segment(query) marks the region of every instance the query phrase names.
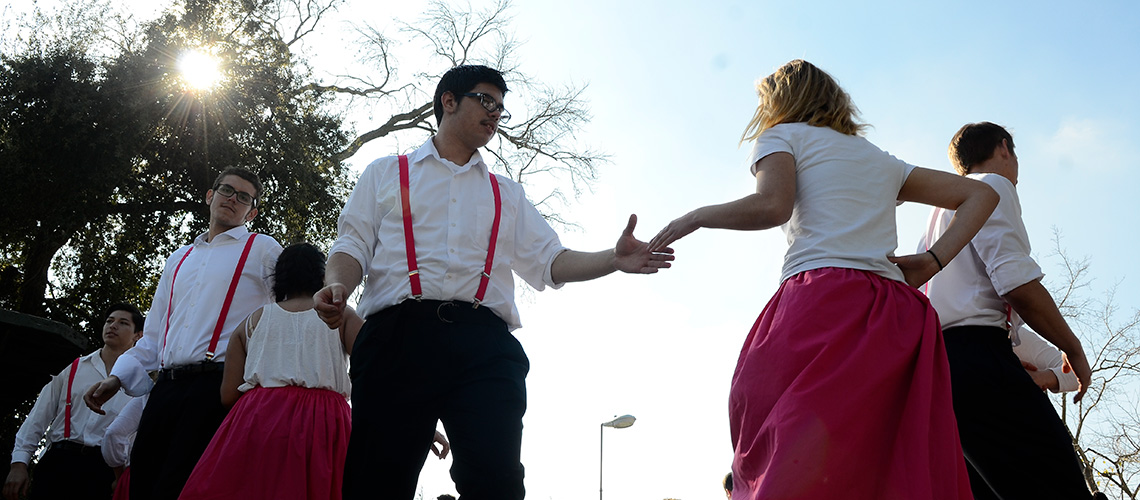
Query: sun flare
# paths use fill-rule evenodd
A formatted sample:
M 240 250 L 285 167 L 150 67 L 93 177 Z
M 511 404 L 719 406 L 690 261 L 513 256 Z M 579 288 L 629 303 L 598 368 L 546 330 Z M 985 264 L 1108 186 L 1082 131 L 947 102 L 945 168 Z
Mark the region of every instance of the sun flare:
M 190 50 L 179 56 L 178 67 L 184 81 L 193 89 L 202 91 L 211 89 L 218 84 L 222 76 L 217 58 L 201 50 Z

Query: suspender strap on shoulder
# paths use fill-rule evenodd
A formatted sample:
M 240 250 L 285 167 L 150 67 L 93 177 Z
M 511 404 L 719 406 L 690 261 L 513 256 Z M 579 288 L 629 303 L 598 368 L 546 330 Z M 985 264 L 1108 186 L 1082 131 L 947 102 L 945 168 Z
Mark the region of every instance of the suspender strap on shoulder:
M 492 189 L 495 205 L 494 219 L 492 225 L 488 250 L 485 262 L 484 270 L 481 274 L 478 289 L 473 301 L 473 307 L 478 308 L 484 298 L 491 274 L 499 228 L 501 216 L 501 199 L 499 187 L 496 176 L 489 172 L 489 179 Z
M 173 305 L 174 286 L 176 281 L 177 276 L 181 266 L 193 249 L 192 245 L 178 262 L 171 280 L 170 291 L 168 302 L 168 306 L 164 330 L 162 348 L 160 352 L 160 367 L 164 366 L 166 341 L 170 325 L 170 321 Z
M 236 267 L 224 302 L 206 354 L 206 361 L 212 361 L 215 355 L 220 336 L 222 331 L 239 282 L 253 243 L 257 233 L 251 233 L 244 248 Z
M 422 291 L 417 263 L 416 259 L 410 202 L 409 160 L 405 154 L 398 157 L 399 163 L 400 188 L 405 242 L 407 263 L 412 295 L 417 300 L 422 300 Z
M 71 430 L 72 402 L 72 389 L 80 358 L 76 358 L 71 364 L 70 372 L 67 387 L 65 412 L 64 435 L 64 439 L 69 439 Z

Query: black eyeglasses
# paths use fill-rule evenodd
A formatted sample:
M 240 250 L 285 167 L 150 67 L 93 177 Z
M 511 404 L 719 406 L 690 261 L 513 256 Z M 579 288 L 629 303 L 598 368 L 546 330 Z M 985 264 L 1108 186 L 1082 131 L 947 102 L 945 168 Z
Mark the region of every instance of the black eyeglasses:
M 255 200 L 254 196 L 242 191 L 237 190 L 230 185 L 222 183 L 217 185 L 214 189 L 216 193 L 224 197 L 236 196 L 236 200 L 240 203 L 246 205 L 252 205 Z
M 474 92 L 468 92 L 461 95 L 465 97 L 471 97 L 479 99 L 481 105 L 486 111 L 492 112 L 501 111 L 499 122 L 504 123 L 508 122 L 511 116 L 502 104 L 495 100 L 495 98 L 486 93 Z

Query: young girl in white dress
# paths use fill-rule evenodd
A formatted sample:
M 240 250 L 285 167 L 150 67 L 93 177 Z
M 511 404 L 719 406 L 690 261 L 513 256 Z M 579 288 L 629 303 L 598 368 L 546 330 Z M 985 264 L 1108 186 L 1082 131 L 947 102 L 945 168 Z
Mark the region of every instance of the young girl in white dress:
M 347 322 L 338 330 L 329 329 L 313 310 L 313 295 L 323 286 L 325 255 L 312 244 L 302 243 L 283 249 L 276 266 L 274 292 L 278 301 L 255 312 L 231 335 L 221 392 L 222 403 L 233 406 L 189 478 L 179 499 L 243 498 L 288 499 L 340 499 L 344 461 L 351 429 L 349 405 L 350 385 L 346 360 L 363 320 L 349 308 Z M 438 456 L 443 459 L 448 450 L 448 442 L 437 431 Z

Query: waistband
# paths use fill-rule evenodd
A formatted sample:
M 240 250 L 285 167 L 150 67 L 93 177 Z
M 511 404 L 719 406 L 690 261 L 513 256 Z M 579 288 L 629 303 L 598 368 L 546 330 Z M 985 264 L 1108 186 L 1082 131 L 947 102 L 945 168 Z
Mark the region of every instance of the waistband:
M 83 455 L 92 454 L 101 455 L 101 448 L 97 446 L 88 446 L 78 442 L 64 440 L 66 441 L 57 441 L 51 443 L 50 450 L 63 451 L 71 452 L 77 454 Z
M 476 306 L 473 302 L 459 301 L 444 301 L 428 299 L 419 300 L 409 299 L 371 315 L 368 319 L 384 315 L 396 314 L 415 318 L 419 320 L 435 321 L 442 323 L 462 323 L 499 326 L 506 327 L 506 323 L 490 309 L 484 306 Z
M 177 366 L 160 370 L 157 379 L 159 381 L 174 380 L 180 378 L 190 377 L 208 373 L 220 372 L 224 370 L 224 362 L 207 362 L 203 361 L 195 364 Z
M 993 326 L 971 325 L 965 325 L 948 328 L 943 330 L 943 338 L 951 337 L 968 336 L 972 341 L 1010 344 L 1010 332 L 1004 328 Z

